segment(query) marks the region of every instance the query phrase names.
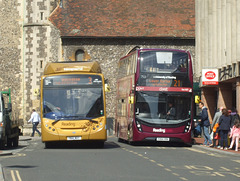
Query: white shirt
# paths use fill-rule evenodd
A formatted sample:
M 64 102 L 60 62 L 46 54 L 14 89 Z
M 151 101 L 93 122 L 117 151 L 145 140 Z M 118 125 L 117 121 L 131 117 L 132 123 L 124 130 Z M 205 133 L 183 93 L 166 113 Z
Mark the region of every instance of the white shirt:
M 31 115 L 31 118 L 27 121 L 30 122 L 34 123 L 41 122 L 41 120 L 39 114 L 37 112 L 33 112 Z

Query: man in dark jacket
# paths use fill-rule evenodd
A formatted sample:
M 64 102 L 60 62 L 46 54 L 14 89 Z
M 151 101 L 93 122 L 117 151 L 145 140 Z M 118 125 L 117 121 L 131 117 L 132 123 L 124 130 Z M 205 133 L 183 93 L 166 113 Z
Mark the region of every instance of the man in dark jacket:
M 209 134 L 209 130 L 210 122 L 208 116 L 207 108 L 203 105 L 205 104 L 201 102 L 199 104 L 199 108 L 202 109 L 201 114 L 201 121 L 200 119 L 202 129 L 203 129 L 204 138 L 204 142 L 203 145 L 205 146 L 210 145 L 208 146 L 212 146 L 212 141 Z

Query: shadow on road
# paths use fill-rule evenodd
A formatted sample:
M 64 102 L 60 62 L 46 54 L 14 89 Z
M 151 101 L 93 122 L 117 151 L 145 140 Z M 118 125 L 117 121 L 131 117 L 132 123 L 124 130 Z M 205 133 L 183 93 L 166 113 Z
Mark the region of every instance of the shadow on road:
M 35 168 L 38 166 L 24 165 L 14 165 L 10 166 L 6 166 L 5 168 Z
M 159 147 L 191 147 L 192 145 L 187 144 L 180 142 L 153 142 L 149 141 L 133 142 L 129 142 L 131 143 L 123 141 L 120 140 L 121 143 L 129 144 L 133 146 L 144 146 Z
M 117 143 L 110 141 L 106 141 L 104 144 L 104 145 L 100 142 L 91 142 L 87 141 L 85 142 L 83 141 L 77 142 L 73 141 L 75 142 L 53 142 L 48 145 L 44 148 L 47 149 L 115 149 L 120 147 Z

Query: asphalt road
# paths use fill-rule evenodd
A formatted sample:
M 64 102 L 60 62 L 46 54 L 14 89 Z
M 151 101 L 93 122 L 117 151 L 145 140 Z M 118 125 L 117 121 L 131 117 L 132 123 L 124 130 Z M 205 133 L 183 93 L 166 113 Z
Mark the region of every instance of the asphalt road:
M 133 146 L 123 143 L 119 143 L 115 137 L 109 137 L 103 149 L 95 148 L 90 145 L 86 145 L 64 144 L 52 149 L 45 149 L 43 144 L 40 139 L 31 140 L 21 147 L 12 155 L 1 156 L 0 161 L 3 171 L 5 181 L 69 181 L 94 181 L 121 181 L 125 180 L 138 181 L 186 181 L 199 180 L 224 181 L 228 180 L 235 181 L 239 181 L 240 177 L 240 159 L 239 154 L 235 154 L 200 146 L 187 147 L 176 145 L 143 145 Z

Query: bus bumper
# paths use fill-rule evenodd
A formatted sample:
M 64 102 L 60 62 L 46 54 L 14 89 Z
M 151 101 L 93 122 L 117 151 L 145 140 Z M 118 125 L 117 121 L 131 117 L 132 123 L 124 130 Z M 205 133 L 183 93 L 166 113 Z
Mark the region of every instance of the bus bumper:
M 159 134 L 159 135 L 148 133 L 144 133 L 138 133 L 133 137 L 133 141 L 143 141 L 160 142 L 180 142 L 188 144 L 190 144 L 192 143 L 191 132 L 184 133 L 172 135 L 173 134 Z

